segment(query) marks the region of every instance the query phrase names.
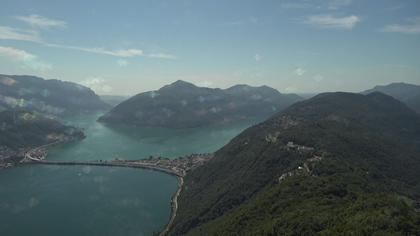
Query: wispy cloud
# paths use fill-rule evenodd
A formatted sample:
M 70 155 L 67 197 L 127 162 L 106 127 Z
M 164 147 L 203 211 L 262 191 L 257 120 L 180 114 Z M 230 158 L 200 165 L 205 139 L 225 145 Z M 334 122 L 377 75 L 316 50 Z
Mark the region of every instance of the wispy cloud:
M 145 56 L 152 58 L 168 59 L 177 59 L 177 57 L 175 55 L 163 53 L 150 53 L 152 54 L 148 54 Z
M 27 52 L 23 50 L 11 47 L 6 47 L 0 46 L 0 56 L 2 56 L 12 61 L 20 63 L 25 67 L 27 67 L 34 70 L 42 71 L 51 70 L 53 66 L 49 64 L 44 62 L 40 61 L 36 55 Z
M 206 80 L 204 81 L 202 81 L 197 84 L 199 87 L 211 87 L 213 84 L 213 82 Z
M 127 57 L 144 56 L 144 52 L 142 50 L 138 49 L 130 49 L 112 50 L 108 50 L 103 48 L 99 48 L 91 47 L 93 48 L 85 47 L 73 46 L 67 45 L 55 44 L 47 43 L 43 43 L 43 45 L 50 47 L 60 48 L 64 49 L 75 50 L 99 54 L 109 55 L 119 57 Z
M 255 54 L 254 58 L 256 62 L 260 62 L 262 60 L 262 56 L 261 55 L 257 53 L 258 54 Z
M 319 75 L 316 75 L 313 77 L 314 81 L 318 82 L 318 83 L 322 81 L 323 79 L 324 81 L 324 77 L 323 76 L 318 74 Z
M 324 0 L 320 1 L 302 0 L 292 0 L 288 1 L 285 1 L 280 4 L 280 7 L 284 9 L 320 9 L 337 10 L 346 7 L 350 6 L 352 4 L 353 0 Z
M 42 28 L 40 29 L 57 28 L 65 28 L 67 24 L 65 21 L 50 19 L 39 15 L 33 14 L 32 15 L 26 16 L 15 16 L 15 18 L 32 26 L 33 27 Z
M 129 62 L 126 60 L 122 59 L 118 59 L 117 61 L 117 65 L 120 67 L 124 67 L 128 66 Z
M 410 19 L 408 20 L 408 24 L 393 24 L 385 26 L 382 30 L 384 32 L 398 33 L 411 34 L 420 34 L 420 17 L 416 17 L 418 18 Z
M 302 68 L 299 67 L 294 70 L 294 74 L 298 76 L 302 76 L 307 72 Z
M 14 40 L 23 41 L 40 42 L 41 40 L 38 32 L 30 30 L 24 30 L 16 28 L 5 26 L 0 26 L 0 39 L 3 40 Z
M 332 15 L 311 15 L 313 16 L 308 16 L 304 21 L 305 25 L 306 24 L 312 25 L 319 28 L 332 29 L 336 29 L 349 30 L 353 29 L 356 25 L 358 23 L 361 21 L 360 17 L 353 15 L 348 16 L 344 17 L 336 17 Z
M 106 80 L 103 77 L 93 76 L 92 77 L 88 77 L 84 80 L 79 82 L 81 84 L 85 86 L 90 88 L 97 93 L 101 94 L 110 92 L 113 90 L 112 87 L 106 84 Z
M 259 19 L 256 17 L 252 16 L 247 19 L 245 19 L 233 21 L 223 23 L 224 26 L 234 26 L 249 25 L 254 24 L 254 25 L 259 23 Z
M 28 41 L 36 43 L 48 47 L 58 48 L 85 52 L 112 56 L 122 58 L 139 57 L 143 57 L 165 59 L 174 59 L 178 58 L 174 55 L 166 53 L 151 53 L 145 54 L 143 50 L 134 48 L 124 49 L 107 49 L 100 47 L 85 47 L 70 45 L 51 43 L 47 41 L 41 39 L 40 34 L 38 30 L 25 30 L 12 27 L 4 26 L 0 26 L 0 40 L 5 40 Z M 25 22 L 35 27 L 45 29 L 45 28 L 62 27 L 66 27 L 66 22 L 62 21 L 49 19 L 38 15 L 31 15 L 29 16 L 16 16 L 15 18 Z

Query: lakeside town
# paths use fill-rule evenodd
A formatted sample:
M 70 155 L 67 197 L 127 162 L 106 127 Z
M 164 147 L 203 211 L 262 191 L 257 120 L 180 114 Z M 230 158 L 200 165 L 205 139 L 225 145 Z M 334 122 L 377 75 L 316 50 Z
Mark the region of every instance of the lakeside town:
M 16 151 L 6 149 L 2 149 L 0 153 L 0 169 L 10 168 L 22 164 L 32 164 L 36 163 L 41 164 L 74 165 L 98 165 L 121 166 L 125 166 L 152 169 L 169 173 L 181 177 L 185 176 L 188 171 L 196 168 L 202 165 L 208 161 L 213 157 L 213 153 L 193 154 L 187 155 L 172 159 L 170 158 L 158 156 L 149 156 L 148 158 L 135 160 L 127 160 L 120 158 L 116 158 L 112 160 L 102 160 L 84 161 L 80 162 L 76 161 L 53 161 L 47 160 L 48 148 L 49 147 L 58 143 L 56 142 L 34 148 L 22 148 Z
M 184 177 L 186 176 L 187 172 L 203 165 L 214 157 L 214 153 L 192 154 L 173 159 L 157 156 L 150 156 L 146 159 L 132 160 L 126 160 L 118 158 L 111 160 L 76 161 L 52 161 L 46 160 L 47 154 L 48 154 L 46 145 L 23 152 L 23 158 L 18 164 L 33 164 L 56 165 L 87 165 L 98 166 L 121 167 L 137 168 L 148 169 L 163 172 L 178 177 L 178 189 L 172 197 L 171 200 L 171 215 L 169 221 L 159 235 L 163 236 L 167 234 L 172 226 L 177 214 L 178 206 L 178 198 L 183 188 L 184 182 Z

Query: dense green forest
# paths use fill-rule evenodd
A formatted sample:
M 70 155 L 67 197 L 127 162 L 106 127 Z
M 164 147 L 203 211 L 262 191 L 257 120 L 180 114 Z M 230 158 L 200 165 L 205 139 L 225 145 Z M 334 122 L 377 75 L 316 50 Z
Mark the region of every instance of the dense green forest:
M 111 106 L 102 101 L 92 90 L 84 86 L 75 83 L 56 80 L 47 80 L 34 76 L 4 75 L 0 75 L 0 110 L 17 109 L 21 109 L 38 112 L 44 114 L 56 116 L 65 116 L 102 111 L 109 109 Z
M 364 94 L 368 94 L 374 92 L 380 92 L 391 96 L 401 101 L 414 110 L 420 113 L 420 86 L 418 85 L 403 83 L 392 83 L 387 85 L 381 86 L 376 86 L 373 88 L 369 90 L 362 92 Z
M 420 235 L 420 223 L 419 203 L 420 195 L 420 118 L 418 114 L 396 99 L 380 93 L 365 95 L 346 93 L 326 93 L 296 104 L 266 121 L 246 130 L 217 152 L 215 158 L 207 164 L 189 173 L 185 179 L 185 184 L 180 196 L 178 214 L 171 235 L 335 235 L 340 234 L 367 235 Z
M 59 141 L 65 142 L 84 138 L 84 134 L 82 130 L 74 127 L 65 125 L 54 119 L 48 118 L 40 114 L 33 112 L 21 110 L 8 110 L 0 112 L 0 163 L 9 162 L 18 162 L 22 157 L 18 156 L 19 152 L 19 149 L 31 148 Z
M 225 89 L 217 89 L 202 87 L 198 87 L 190 83 L 182 81 L 177 81 L 169 85 L 167 85 L 156 91 L 141 93 L 119 104 L 110 111 L 99 119 L 99 121 L 116 124 L 123 124 L 143 126 L 154 126 L 174 128 L 188 128 L 216 124 L 227 123 L 247 119 L 265 119 L 278 111 L 282 110 L 297 101 L 302 100 L 302 98 L 294 94 L 282 94 L 276 90 L 267 86 L 255 87 L 244 85 L 238 85 Z

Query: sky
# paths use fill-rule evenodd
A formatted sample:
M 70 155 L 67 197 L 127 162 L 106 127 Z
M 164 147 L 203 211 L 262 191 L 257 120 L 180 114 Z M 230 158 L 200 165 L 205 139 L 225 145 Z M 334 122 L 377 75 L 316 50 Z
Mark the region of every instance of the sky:
M 420 1 L 416 0 L 210 0 L 125 0 L 115 1 L 93 0 L 89 1 L 75 0 L 1 0 L 0 17 L 0 74 L 24 74 L 76 82 L 90 87 L 99 94 L 131 95 L 145 91 L 154 90 L 180 79 L 202 86 L 225 88 L 236 84 L 267 85 L 286 93 L 314 93 L 330 91 L 341 91 L 358 92 L 375 86 L 396 82 L 420 84 Z

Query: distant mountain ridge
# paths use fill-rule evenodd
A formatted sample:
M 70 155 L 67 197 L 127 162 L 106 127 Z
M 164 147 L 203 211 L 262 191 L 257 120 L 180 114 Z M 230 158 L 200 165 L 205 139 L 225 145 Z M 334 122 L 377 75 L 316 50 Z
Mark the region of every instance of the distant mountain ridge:
M 23 110 L 8 110 L 0 112 L 0 170 L 7 162 L 13 165 L 18 163 L 23 157 L 21 149 L 25 150 L 51 143 L 58 142 L 66 142 L 84 138 L 84 133 L 80 129 L 70 126 L 65 125 L 56 120 L 45 117 L 41 114 Z
M 108 123 L 119 124 L 125 124 L 143 126 L 156 126 L 174 128 L 187 128 L 215 124 L 226 123 L 239 120 L 253 118 L 266 118 L 278 111 L 282 110 L 297 101 L 302 100 L 299 96 L 292 94 L 282 94 L 276 90 L 267 86 L 255 87 L 244 85 L 237 85 L 226 89 L 199 87 L 184 81 L 179 80 L 171 84 L 167 85 L 156 91 L 152 91 L 138 94 L 114 107 L 112 110 L 100 118 L 99 121 Z
M 263 122 L 244 131 L 215 153 L 215 157 L 206 164 L 188 173 L 184 180 L 184 186 L 178 199 L 178 213 L 169 235 L 376 235 L 420 235 L 420 116 L 399 101 L 387 95 L 377 92 L 366 95 L 337 92 L 320 94 L 310 99 L 299 102 Z
M 368 94 L 374 92 L 381 92 L 385 94 L 389 95 L 403 102 L 408 106 L 416 111 L 420 113 L 420 85 L 416 85 L 404 83 L 392 83 L 388 85 L 385 85 L 377 86 L 372 89 L 362 92 L 362 94 Z
M 126 100 L 130 97 L 129 96 L 113 95 L 100 95 L 101 100 L 113 107 Z
M 109 105 L 100 100 L 99 96 L 95 94 L 92 90 L 84 86 L 75 83 L 56 80 L 46 80 L 35 76 L 5 75 L 0 75 L 0 110 L 15 109 L 22 109 L 39 112 L 45 114 L 56 116 L 72 115 L 99 111 L 109 109 Z

